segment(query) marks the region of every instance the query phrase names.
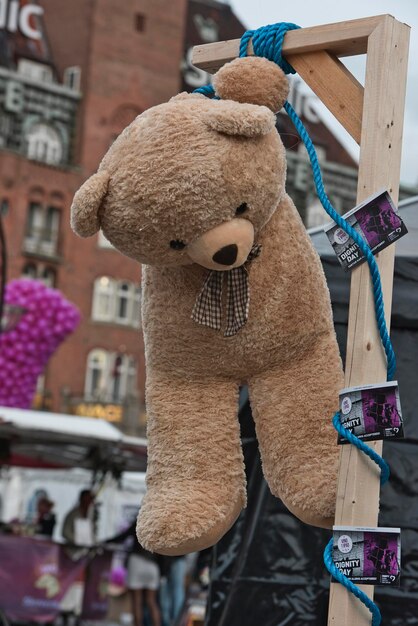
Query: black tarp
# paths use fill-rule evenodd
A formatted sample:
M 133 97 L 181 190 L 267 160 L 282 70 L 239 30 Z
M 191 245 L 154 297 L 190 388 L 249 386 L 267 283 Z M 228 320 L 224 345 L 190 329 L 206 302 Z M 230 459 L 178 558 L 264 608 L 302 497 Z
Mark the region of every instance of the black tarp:
M 263 478 L 250 408 L 244 394 L 240 412 L 240 420 L 248 484 L 248 506 L 229 533 L 214 548 L 211 586 L 209 593 L 206 626 L 327 626 L 329 577 L 323 564 L 322 553 L 331 533 L 302 524 L 288 511 L 280 501 L 272 496 Z M 405 424 L 406 439 L 384 443 L 384 456 L 391 466 L 391 481 L 382 488 L 379 525 L 402 527 L 402 554 L 401 587 L 392 589 L 377 587 L 375 596 L 383 615 L 382 626 L 418 626 L 418 422 L 415 408 L 418 404 L 418 198 L 401 203 L 400 213 L 410 233 L 398 242 L 396 253 L 391 335 L 397 358 L 397 375 Z M 321 257 L 331 293 L 336 330 L 343 359 L 345 355 L 349 292 L 349 276 L 341 269 L 322 232 L 314 232 L 311 237 Z

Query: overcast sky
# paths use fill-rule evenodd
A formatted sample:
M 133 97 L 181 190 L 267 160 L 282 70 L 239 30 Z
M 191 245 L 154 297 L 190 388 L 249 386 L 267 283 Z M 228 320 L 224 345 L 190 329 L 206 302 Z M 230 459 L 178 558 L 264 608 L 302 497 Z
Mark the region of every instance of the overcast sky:
M 388 13 L 411 26 L 408 78 L 405 115 L 401 177 L 403 183 L 416 185 L 418 181 L 418 0 L 354 0 L 338 3 L 334 0 L 291 0 L 287 2 L 274 0 L 231 0 L 230 5 L 246 27 L 251 29 L 277 22 L 292 22 L 304 27 Z M 327 116 L 328 122 L 353 155 L 358 154 L 357 146 L 330 114 L 319 105 L 322 116 Z M 360 81 L 364 81 L 365 55 L 343 60 Z

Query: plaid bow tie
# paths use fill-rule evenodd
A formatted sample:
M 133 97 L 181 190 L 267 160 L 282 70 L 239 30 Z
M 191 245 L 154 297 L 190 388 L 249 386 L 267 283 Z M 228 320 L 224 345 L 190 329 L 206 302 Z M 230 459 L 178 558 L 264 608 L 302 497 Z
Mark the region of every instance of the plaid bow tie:
M 236 268 L 225 271 L 210 271 L 196 300 L 191 317 L 197 323 L 208 326 L 216 330 L 221 330 L 222 312 L 222 289 L 224 276 L 227 276 L 227 323 L 224 337 L 234 336 L 244 325 L 248 318 L 250 300 L 247 270 L 245 264 Z M 261 244 L 256 244 L 252 248 L 247 259 L 246 264 L 260 254 Z

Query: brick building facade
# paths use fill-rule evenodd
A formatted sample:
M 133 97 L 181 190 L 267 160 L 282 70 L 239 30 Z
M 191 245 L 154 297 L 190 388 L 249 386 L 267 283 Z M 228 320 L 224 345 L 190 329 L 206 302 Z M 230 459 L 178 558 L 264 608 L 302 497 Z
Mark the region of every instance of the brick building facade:
M 72 196 L 86 178 L 95 171 L 104 153 L 120 131 L 142 111 L 171 97 L 181 89 L 189 91 L 208 82 L 208 76 L 190 64 L 192 45 L 239 37 L 245 29 L 228 4 L 210 0 L 38 0 L 20 0 L 21 11 L 14 24 L 9 5 L 2 24 L 0 15 L 0 204 L 8 247 L 8 279 L 32 275 L 60 289 L 82 312 L 82 324 L 51 359 L 40 387 L 37 405 L 53 410 L 102 417 L 114 421 L 127 431 L 136 434 L 144 432 L 144 353 L 140 324 L 140 267 L 114 250 L 101 235 L 83 241 L 75 237 L 68 226 Z M 344 211 L 353 205 L 356 186 L 356 164 L 310 106 L 309 98 L 300 95 L 294 86 L 292 100 L 307 125 L 315 143 L 320 146 L 324 167 L 325 181 L 338 208 Z M 287 117 L 278 115 L 278 128 L 288 149 L 288 189 L 307 222 L 315 200 L 308 163 Z
M 121 423 L 128 432 L 137 433 L 144 428 L 137 416 L 143 414 L 144 386 L 144 353 L 140 325 L 140 267 L 111 248 L 102 236 L 80 241 L 69 228 L 69 212 L 74 193 L 86 178 L 95 171 L 103 155 L 120 131 L 143 110 L 169 98 L 179 90 L 186 7 L 186 0 L 134 0 L 122 2 L 115 0 L 42 0 L 43 15 L 32 16 L 32 27 L 40 38 L 31 38 L 4 27 L 0 32 L 0 126 L 2 139 L 0 155 L 0 196 L 8 253 L 8 279 L 24 275 L 40 278 L 61 290 L 82 312 L 82 321 L 76 332 L 64 343 L 48 365 L 40 395 L 40 404 L 57 411 L 80 412 L 104 417 Z

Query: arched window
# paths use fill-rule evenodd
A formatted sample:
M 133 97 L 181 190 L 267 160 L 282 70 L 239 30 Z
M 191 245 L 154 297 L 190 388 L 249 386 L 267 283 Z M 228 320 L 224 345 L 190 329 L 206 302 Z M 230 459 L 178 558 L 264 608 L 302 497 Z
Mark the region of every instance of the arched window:
M 29 130 L 26 136 L 27 146 L 27 154 L 28 158 L 44 162 L 50 164 L 58 164 L 62 161 L 63 155 L 63 145 L 60 137 L 57 131 L 51 126 L 45 123 L 35 123 Z
M 57 208 L 50 206 L 46 208 L 42 205 L 36 202 L 30 202 L 28 209 L 24 246 L 26 251 L 39 253 L 43 255 L 54 256 L 57 254 L 58 248 L 59 230 L 61 211 Z
M 108 354 L 105 350 L 95 349 L 89 353 L 87 360 L 87 365 L 85 385 L 85 396 L 89 399 L 102 399 L 102 397 L 106 395 L 107 389 L 108 368 L 109 362 Z
M 94 349 L 88 354 L 85 387 L 85 394 L 86 400 L 96 400 L 104 402 L 124 402 L 129 396 L 137 395 L 137 366 L 135 358 L 129 355 L 113 353 L 100 349 Z
M 92 316 L 94 320 L 101 321 L 113 321 L 115 313 L 115 302 L 114 291 L 115 284 L 114 280 L 106 276 L 101 277 L 96 279 L 94 284 L 93 305 Z

